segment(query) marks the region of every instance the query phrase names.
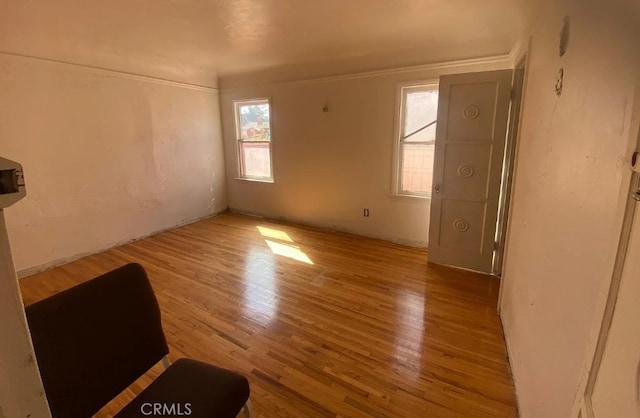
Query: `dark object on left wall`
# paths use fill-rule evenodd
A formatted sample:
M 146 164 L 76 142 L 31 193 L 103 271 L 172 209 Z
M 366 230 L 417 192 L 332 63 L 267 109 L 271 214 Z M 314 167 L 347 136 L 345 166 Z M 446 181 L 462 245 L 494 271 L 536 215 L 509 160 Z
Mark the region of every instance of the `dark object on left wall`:
M 566 15 L 563 21 L 563 25 L 560 33 L 559 52 L 559 56 L 562 57 L 566 54 L 569 46 L 570 34 L 570 17 Z
M 28 306 L 26 312 L 37 360 L 52 414 L 55 418 L 87 418 L 92 416 L 157 363 L 165 360 L 169 350 L 162 328 L 160 309 L 144 268 L 138 264 L 129 264 Z M 191 359 L 179 359 L 169 367 L 115 417 L 141 417 L 155 411 L 200 418 L 234 418 L 244 409 L 250 417 L 249 395 L 250 391 L 247 379 L 239 374 Z

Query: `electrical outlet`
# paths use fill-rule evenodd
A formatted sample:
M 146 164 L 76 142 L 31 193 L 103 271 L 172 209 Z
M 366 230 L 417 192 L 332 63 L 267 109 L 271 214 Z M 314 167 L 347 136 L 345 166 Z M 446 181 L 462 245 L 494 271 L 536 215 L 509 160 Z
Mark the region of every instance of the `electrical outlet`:
M 369 217 L 370 215 L 369 209 L 368 208 L 364 208 L 363 212 L 363 216 L 365 217 Z

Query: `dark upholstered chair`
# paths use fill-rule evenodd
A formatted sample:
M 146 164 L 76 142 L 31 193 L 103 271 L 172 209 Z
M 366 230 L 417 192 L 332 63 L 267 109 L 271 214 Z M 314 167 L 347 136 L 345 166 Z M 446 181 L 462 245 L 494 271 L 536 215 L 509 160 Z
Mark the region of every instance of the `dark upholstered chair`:
M 191 359 L 181 359 L 170 365 L 166 357 L 169 351 L 161 325 L 160 309 L 144 269 L 138 264 L 129 264 L 28 306 L 26 312 L 40 372 L 53 417 L 58 418 L 89 418 L 161 360 L 167 368 L 152 384 L 118 413 L 116 417 L 173 416 L 233 418 L 243 411 L 250 416 L 248 381 L 244 376 Z

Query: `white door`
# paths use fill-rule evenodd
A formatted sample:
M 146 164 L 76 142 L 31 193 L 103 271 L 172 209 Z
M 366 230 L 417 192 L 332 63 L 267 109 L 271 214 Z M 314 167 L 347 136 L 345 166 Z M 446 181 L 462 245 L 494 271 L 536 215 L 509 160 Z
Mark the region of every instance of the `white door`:
M 633 209 L 631 230 L 620 282 L 617 299 L 613 316 L 602 358 L 597 374 L 591 397 L 592 412 L 595 418 L 607 418 L 614 417 L 635 418 L 640 417 L 640 202 L 636 202 Z M 636 196 L 640 198 L 640 190 Z
M 492 269 L 500 188 L 512 84 L 512 70 L 497 71 L 444 76 L 440 78 L 439 91 L 438 120 L 436 138 L 429 238 L 428 260 L 432 263 L 450 265 L 490 273 Z

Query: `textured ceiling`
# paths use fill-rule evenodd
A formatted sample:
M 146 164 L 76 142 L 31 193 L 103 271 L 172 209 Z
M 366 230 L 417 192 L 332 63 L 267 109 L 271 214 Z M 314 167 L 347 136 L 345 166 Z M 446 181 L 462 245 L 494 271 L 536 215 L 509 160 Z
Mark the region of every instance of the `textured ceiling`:
M 218 76 L 266 70 L 324 75 L 494 55 L 508 53 L 520 35 L 531 2 L 526 0 L 170 0 L 0 0 L 0 51 L 52 59 L 205 85 L 215 85 Z

